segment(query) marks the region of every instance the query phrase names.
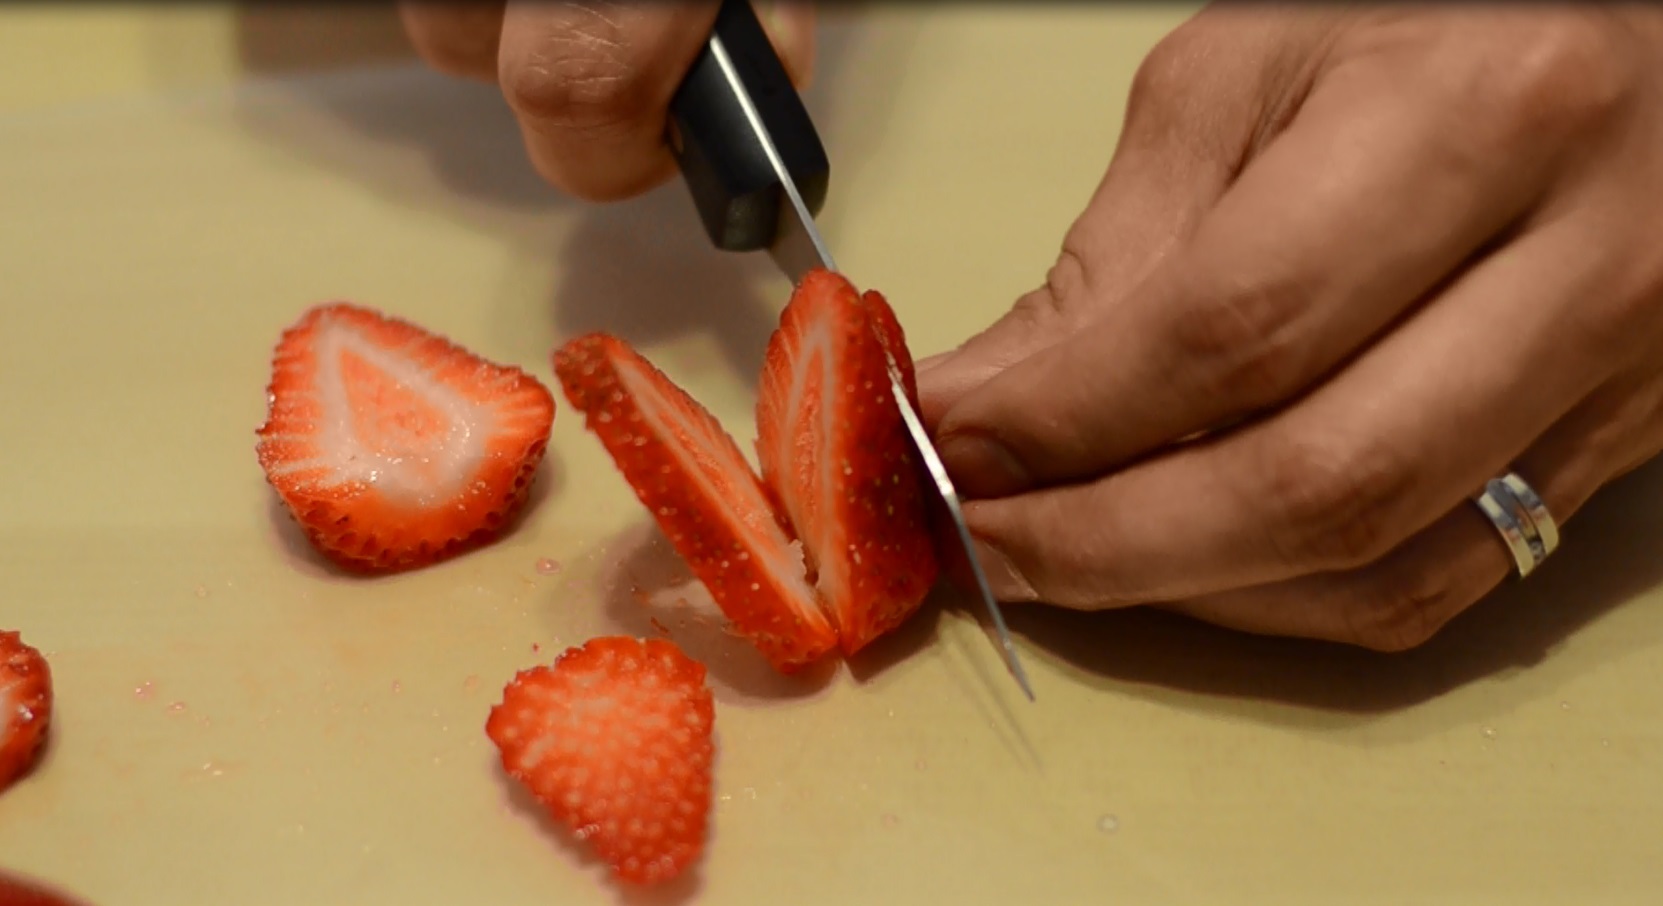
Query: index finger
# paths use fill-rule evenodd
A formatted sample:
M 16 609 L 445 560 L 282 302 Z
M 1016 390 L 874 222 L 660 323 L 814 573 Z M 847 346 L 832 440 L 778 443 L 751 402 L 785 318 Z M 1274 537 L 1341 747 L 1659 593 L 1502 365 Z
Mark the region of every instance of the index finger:
M 938 425 L 943 456 L 967 487 L 1002 495 L 1099 474 L 1168 444 L 1288 401 L 1319 381 L 1406 312 L 1535 202 L 1557 145 L 1536 137 L 1513 144 L 1502 115 L 1463 133 L 1458 118 L 1467 110 L 1441 81 L 1403 79 L 1396 69 L 1355 67 L 1321 78 L 1289 128 L 1252 162 L 1197 225 L 1194 236 L 1119 305 L 1109 306 L 1068 340 L 1011 367 L 953 405 Z

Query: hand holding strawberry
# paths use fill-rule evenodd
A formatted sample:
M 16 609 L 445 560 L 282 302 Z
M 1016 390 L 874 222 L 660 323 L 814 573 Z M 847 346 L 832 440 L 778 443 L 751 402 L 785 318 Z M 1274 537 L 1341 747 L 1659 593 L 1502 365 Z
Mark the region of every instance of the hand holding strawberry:
M 1245 7 L 1220 3 L 1201 12 L 1152 51 L 1135 80 L 1120 145 L 1095 196 L 1072 228 L 1051 276 L 1010 315 L 920 376 L 942 455 L 966 492 L 984 498 L 965 507 L 1001 598 L 1093 609 L 1155 603 L 1240 629 L 1398 649 L 1418 645 L 1509 575 L 1514 559 L 1470 498 L 1511 469 L 1526 477 L 1561 524 L 1605 484 L 1663 451 L 1663 256 L 1658 199 L 1663 196 L 1663 11 L 1652 5 L 1422 5 Z

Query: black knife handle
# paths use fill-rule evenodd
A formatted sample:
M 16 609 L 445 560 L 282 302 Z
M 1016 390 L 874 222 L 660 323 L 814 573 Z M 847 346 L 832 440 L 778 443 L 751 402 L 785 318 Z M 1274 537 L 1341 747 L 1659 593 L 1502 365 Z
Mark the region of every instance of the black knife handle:
M 670 103 L 669 142 L 708 235 L 718 248 L 731 251 L 752 251 L 770 248 L 777 230 L 783 190 L 765 151 L 708 42 Z M 813 123 L 748 0 L 724 0 L 712 31 L 727 53 L 779 155 L 811 214 L 819 213 L 829 183 L 829 161 Z

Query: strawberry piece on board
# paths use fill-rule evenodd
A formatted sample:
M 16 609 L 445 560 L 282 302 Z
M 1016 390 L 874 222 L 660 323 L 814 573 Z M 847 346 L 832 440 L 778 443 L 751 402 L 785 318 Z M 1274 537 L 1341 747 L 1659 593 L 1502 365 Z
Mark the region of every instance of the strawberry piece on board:
M 705 843 L 712 790 L 714 706 L 704 667 L 667 640 L 605 637 L 565 651 L 552 665 L 519 671 L 487 718 L 486 733 L 499 749 L 502 767 L 611 867 L 617 879 L 634 884 L 656 884 L 676 878 L 701 856 Z
M 53 700 L 52 681 L 49 667 L 42 653 L 23 642 L 19 633 L 12 631 L 0 631 L 0 792 L 22 777 L 34 764 L 46 740 L 50 724 Z
M 769 496 L 734 441 L 708 411 L 624 341 L 598 332 L 573 339 L 554 353 L 554 369 L 571 404 L 585 415 L 586 427 L 597 436 L 643 505 L 740 635 L 747 637 L 781 672 L 791 672 L 817 660 L 837 646 L 836 634 L 804 577 L 803 557 Z
M 446 339 L 407 322 L 343 302 L 313 308 L 283 334 L 275 352 L 266 423 L 258 430 L 257 455 L 268 480 L 318 551 L 343 567 L 370 573 L 423 567 L 495 537 L 523 505 L 549 438 L 556 405 L 548 389 L 521 369 L 488 362 Z
M 835 623 L 844 654 L 853 654 L 915 613 L 939 576 L 922 476 L 905 424 L 893 400 L 890 376 L 892 367 L 916 406 L 916 383 L 901 327 L 887 303 L 876 291 L 861 295 L 844 277 L 824 270 L 813 270 L 799 283 L 768 346 L 757 406 L 758 453 L 764 481 L 774 490 L 804 546 L 809 573 Z

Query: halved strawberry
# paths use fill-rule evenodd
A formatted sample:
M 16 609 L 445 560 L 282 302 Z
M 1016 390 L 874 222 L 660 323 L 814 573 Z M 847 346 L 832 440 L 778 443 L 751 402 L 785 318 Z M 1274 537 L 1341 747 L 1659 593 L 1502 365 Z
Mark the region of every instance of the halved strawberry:
M 587 428 L 596 434 L 665 535 L 740 634 L 751 640 L 777 669 L 788 673 L 816 660 L 836 646 L 836 635 L 804 577 L 803 558 L 768 495 L 733 440 L 710 413 L 625 342 L 606 334 L 591 334 L 574 339 L 555 352 L 553 366 L 570 403 L 584 414 Z
M 843 276 L 817 269 L 800 281 L 768 346 L 757 406 L 758 450 L 764 480 L 774 489 L 805 548 L 812 578 L 836 624 L 842 650 L 851 655 L 913 615 L 937 579 L 938 571 L 918 461 L 893 398 L 890 376 L 892 366 L 916 405 L 915 377 L 901 328 L 887 302 L 876 291 L 860 295 Z
M 549 438 L 556 405 L 549 390 L 523 370 L 490 362 L 411 323 L 343 302 L 313 307 L 282 336 L 275 352 L 267 421 L 258 431 L 257 455 L 270 483 L 319 551 L 344 567 L 367 571 L 386 571 L 424 566 L 496 535 L 524 502 Z
M 0 631 L 0 791 L 21 777 L 32 767 L 46 739 L 50 724 L 53 699 L 50 669 L 43 654 L 23 642 L 19 633 L 12 631 Z
M 505 687 L 502 701 L 490 711 L 485 732 L 498 747 L 505 772 L 522 784 L 560 821 L 589 844 L 623 882 L 653 884 L 674 878 L 700 857 L 705 841 L 712 789 L 714 704 L 704 668 L 667 640 L 605 637 L 565 651 L 552 665 L 523 670 Z

